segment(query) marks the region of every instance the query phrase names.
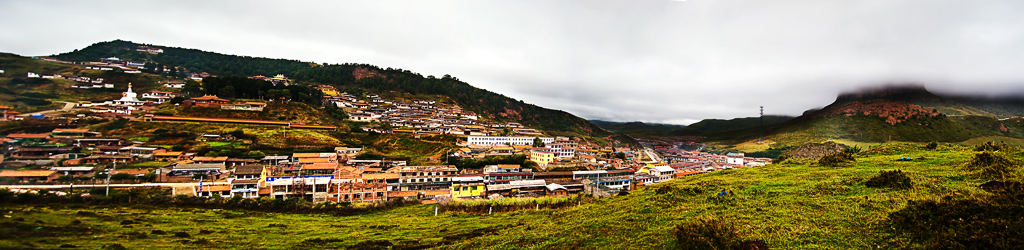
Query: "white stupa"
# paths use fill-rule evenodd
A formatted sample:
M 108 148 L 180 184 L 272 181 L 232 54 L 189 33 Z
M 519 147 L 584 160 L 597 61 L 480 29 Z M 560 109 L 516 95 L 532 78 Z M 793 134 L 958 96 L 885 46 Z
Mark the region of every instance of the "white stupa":
M 142 105 L 146 103 L 143 101 L 141 101 L 137 98 L 138 94 L 132 91 L 132 85 L 130 82 L 128 85 L 127 91 L 123 92 L 122 96 L 120 99 L 112 101 L 116 105 L 124 105 L 131 106 Z

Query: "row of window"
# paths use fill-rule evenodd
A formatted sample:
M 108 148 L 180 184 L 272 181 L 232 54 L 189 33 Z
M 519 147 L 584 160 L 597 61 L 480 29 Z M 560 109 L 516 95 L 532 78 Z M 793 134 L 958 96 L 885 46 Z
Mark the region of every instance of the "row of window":
M 405 183 L 416 183 L 435 182 L 444 182 L 449 181 L 449 178 L 421 178 L 419 179 L 403 179 L 404 184 Z

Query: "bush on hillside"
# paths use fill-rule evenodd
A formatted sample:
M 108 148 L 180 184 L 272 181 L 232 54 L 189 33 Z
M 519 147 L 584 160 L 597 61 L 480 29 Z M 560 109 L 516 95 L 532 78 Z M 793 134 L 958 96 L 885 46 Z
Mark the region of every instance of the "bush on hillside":
M 906 174 L 900 170 L 894 170 L 890 171 L 881 171 L 878 176 L 873 177 L 864 183 L 867 187 L 886 188 L 902 189 L 906 189 L 912 187 L 912 182 L 910 177 L 906 176 Z
M 854 161 L 855 159 L 852 154 L 844 150 L 844 151 L 823 156 L 823 157 L 818 160 L 818 164 L 824 166 L 842 166 Z
M 883 248 L 904 249 L 1019 249 L 1024 243 L 1024 206 L 1024 195 L 1019 192 L 1005 192 L 990 196 L 974 196 L 975 198 L 960 199 L 947 196 L 941 200 L 909 201 L 905 208 L 889 214 L 889 223 L 895 237 L 889 245 Z
M 992 179 L 996 179 L 1003 180 L 1016 177 L 1017 167 L 1015 163 L 1005 156 L 999 153 L 987 151 L 985 151 L 975 155 L 965 168 L 977 175 L 980 175 Z
M 674 231 L 678 249 L 710 249 L 714 250 L 729 249 L 769 249 L 763 241 L 759 240 L 744 241 L 736 228 L 732 225 L 716 219 L 700 219 L 690 223 L 677 226 Z
M 852 146 L 854 147 L 848 147 L 842 150 L 843 153 L 846 153 L 851 155 L 856 154 L 861 152 L 862 150 L 861 148 L 857 146 Z
M 980 144 L 975 147 L 975 151 L 1000 151 L 1005 149 L 1009 146 L 1004 143 L 995 143 L 990 141 L 982 144 Z
M 933 150 L 937 149 L 938 145 L 938 143 L 933 141 L 933 142 L 928 143 L 924 148 L 929 150 Z

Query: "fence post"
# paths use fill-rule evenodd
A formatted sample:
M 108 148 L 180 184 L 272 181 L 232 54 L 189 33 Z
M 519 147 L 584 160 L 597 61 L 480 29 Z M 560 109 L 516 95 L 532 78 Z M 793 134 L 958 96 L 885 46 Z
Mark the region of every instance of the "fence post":
M 539 203 L 536 203 L 538 204 L 534 204 L 536 205 L 535 210 L 535 211 L 539 211 Z
M 438 214 L 438 209 L 439 205 L 436 205 L 435 207 L 434 216 L 436 217 Z
M 488 213 L 489 215 L 492 214 L 493 207 L 491 207 L 493 206 L 489 207 L 489 212 Z

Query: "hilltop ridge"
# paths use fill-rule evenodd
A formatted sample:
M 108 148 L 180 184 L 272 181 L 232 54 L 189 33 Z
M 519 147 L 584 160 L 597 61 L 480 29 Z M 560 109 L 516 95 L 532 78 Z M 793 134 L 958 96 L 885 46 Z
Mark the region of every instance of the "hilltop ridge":
M 88 61 L 109 57 L 153 63 L 173 68 L 178 72 L 207 73 L 213 75 L 227 76 L 286 75 L 300 84 L 318 83 L 332 85 L 343 91 L 371 91 L 380 93 L 394 91 L 417 95 L 436 95 L 445 96 L 464 108 L 480 113 L 490 119 L 515 121 L 557 134 L 570 135 L 607 136 L 607 132 L 586 120 L 564 111 L 544 108 L 476 87 L 449 75 L 441 77 L 426 76 L 406 70 L 394 68 L 383 68 L 373 65 L 352 63 L 334 64 L 306 62 L 287 59 L 277 59 L 230 55 L 185 48 L 136 43 L 122 40 L 96 43 L 80 50 L 53 55 L 57 59 L 69 61 Z

